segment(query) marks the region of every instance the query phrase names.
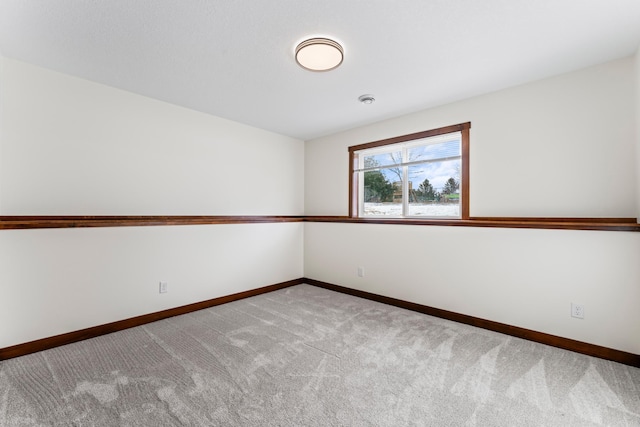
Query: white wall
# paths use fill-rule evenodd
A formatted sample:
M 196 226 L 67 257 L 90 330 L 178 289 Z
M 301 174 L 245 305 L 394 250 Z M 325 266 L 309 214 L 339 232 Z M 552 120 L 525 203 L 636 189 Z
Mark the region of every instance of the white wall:
M 305 223 L 305 277 L 473 316 L 630 352 L 640 355 L 640 315 L 637 309 L 640 293 L 640 233 L 581 231 L 506 229 L 319 223 Z M 570 302 L 584 304 L 585 320 L 570 318 Z M 365 277 L 357 277 L 357 267 L 364 267 Z
M 0 159 L 1 205 L 3 215 L 299 215 L 303 213 L 303 157 L 304 145 L 301 141 L 40 68 L 9 59 L 2 59 L 2 95 L 3 155 Z
M 3 291 L 0 300 L 0 348 L 200 301 L 236 293 L 302 277 L 303 223 L 220 225 L 159 227 L 88 228 L 74 229 L 5 230 L 0 232 L 0 283 Z M 168 294 L 158 294 L 159 281 L 168 282 Z
M 304 143 L 297 140 L 0 57 L 0 215 L 300 215 L 303 211 L 303 181 Z M 303 223 L 263 224 L 0 231 L 0 348 L 12 345 L 303 277 Z M 158 282 L 167 280 L 170 292 L 159 296 Z
M 640 223 L 640 46 L 635 56 L 636 58 L 635 70 L 636 78 L 636 103 L 635 107 L 636 117 L 636 191 L 637 211 L 636 209 L 638 223 Z
M 602 65 L 428 110 L 311 141 L 306 142 L 305 181 L 305 213 L 309 215 L 348 215 L 348 146 L 448 125 L 470 121 L 470 212 L 472 216 L 636 217 L 635 162 L 634 137 L 635 133 L 634 58 L 630 57 Z
M 2 201 L 2 195 L 3 181 L 1 177 L 3 169 L 3 155 L 4 125 L 3 121 L 4 113 L 3 114 L 4 106 L 4 66 L 5 62 L 4 58 L 0 54 L 0 216 L 3 212 Z
M 347 215 L 347 146 L 449 124 L 471 121 L 471 214 L 479 216 L 636 216 L 640 188 L 633 185 L 637 169 L 633 88 L 635 76 L 630 58 L 388 121 L 302 144 L 295 140 L 6 59 L 0 59 L 0 215 L 64 215 L 117 214 L 296 215 L 302 212 L 303 190 L 307 215 Z M 639 233 L 392 226 L 351 224 L 268 224 L 1 231 L 0 239 L 0 343 L 3 347 L 304 276 L 640 354 L 640 315 L 629 306 L 639 299 Z M 568 315 L 571 300 L 586 305 L 586 319 L 577 321 Z M 516 192 L 506 187 L 507 199 L 493 190 L 507 173 Z M 169 283 L 169 294 L 158 295 L 156 285 L 162 280 Z M 560 182 L 571 191 L 548 192 Z M 356 267 L 365 266 L 366 277 L 357 279 Z M 246 194 L 259 185 L 253 199 Z M 606 194 L 606 203 L 592 194 Z M 230 189 L 234 178 L 240 191 Z
M 640 233 L 562 230 L 537 230 L 315 223 L 305 223 L 305 277 L 333 283 L 469 315 L 640 354 L 640 314 L 634 305 L 640 298 Z M 634 73 L 634 58 L 628 58 L 341 133 L 305 143 L 305 203 L 307 215 L 347 215 L 348 146 L 462 122 L 471 121 L 470 209 L 473 216 L 637 217 L 636 159 Z M 585 304 L 586 319 L 580 320 L 570 317 L 570 302 Z M 358 266 L 365 267 L 365 278 L 357 278 Z

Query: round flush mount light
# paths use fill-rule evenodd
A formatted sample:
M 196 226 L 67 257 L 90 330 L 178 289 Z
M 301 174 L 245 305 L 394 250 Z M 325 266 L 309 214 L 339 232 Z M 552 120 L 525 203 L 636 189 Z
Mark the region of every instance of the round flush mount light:
M 337 67 L 342 63 L 344 56 L 344 52 L 342 46 L 336 41 L 326 38 L 312 38 L 304 41 L 297 45 L 295 52 L 295 58 L 297 63 L 302 67 L 308 70 L 315 71 L 328 71 Z
M 358 100 L 363 104 L 369 105 L 375 102 L 375 99 L 373 95 L 369 94 L 364 94 L 359 97 Z

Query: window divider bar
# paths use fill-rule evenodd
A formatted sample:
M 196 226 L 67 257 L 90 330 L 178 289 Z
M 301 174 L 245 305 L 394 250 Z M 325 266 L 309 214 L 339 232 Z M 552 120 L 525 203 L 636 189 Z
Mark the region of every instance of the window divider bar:
M 388 165 L 382 166 L 369 167 L 360 169 L 354 169 L 354 172 L 364 172 L 380 170 L 384 169 L 393 168 L 423 164 L 432 163 L 442 162 L 447 161 L 461 159 L 462 155 L 455 155 L 457 156 L 452 156 L 433 159 L 421 160 L 414 161 Z

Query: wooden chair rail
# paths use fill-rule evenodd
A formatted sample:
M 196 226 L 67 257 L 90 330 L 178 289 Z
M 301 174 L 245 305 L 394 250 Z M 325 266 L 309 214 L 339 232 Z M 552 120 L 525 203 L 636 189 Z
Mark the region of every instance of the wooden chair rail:
M 321 222 L 434 226 L 512 228 L 547 229 L 582 230 L 617 231 L 640 232 L 640 227 L 635 218 L 554 218 L 510 217 L 472 217 L 466 220 L 438 219 L 404 219 L 382 218 L 354 218 L 346 216 L 274 216 L 264 215 L 262 216 L 0 216 L 0 230 L 64 228 L 103 227 L 158 226 L 232 224 L 300 222 Z

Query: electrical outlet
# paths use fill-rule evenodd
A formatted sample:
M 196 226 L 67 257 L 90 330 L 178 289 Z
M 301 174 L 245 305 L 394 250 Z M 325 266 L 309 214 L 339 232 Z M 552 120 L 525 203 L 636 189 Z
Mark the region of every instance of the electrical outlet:
M 168 291 L 168 283 L 166 282 L 160 282 L 159 285 L 159 293 L 167 293 Z
M 575 318 L 584 319 L 584 305 L 580 304 L 571 303 L 571 316 Z
M 365 273 L 364 271 L 364 267 L 358 267 L 357 269 L 357 273 L 358 277 L 364 277 Z

